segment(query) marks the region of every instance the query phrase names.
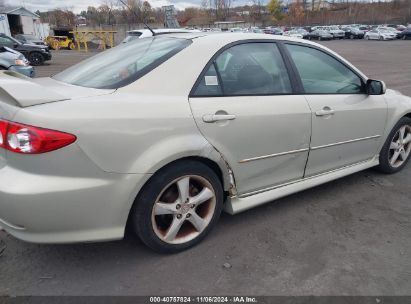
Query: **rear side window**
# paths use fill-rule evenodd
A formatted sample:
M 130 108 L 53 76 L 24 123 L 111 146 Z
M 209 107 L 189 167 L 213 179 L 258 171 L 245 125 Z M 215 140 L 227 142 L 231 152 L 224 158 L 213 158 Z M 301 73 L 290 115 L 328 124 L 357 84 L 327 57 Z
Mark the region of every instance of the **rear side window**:
M 193 95 L 196 96 L 212 96 L 221 95 L 230 96 L 253 95 L 263 95 L 290 94 L 292 91 L 290 80 L 284 63 L 281 55 L 275 43 L 247 43 L 234 46 L 226 50 L 219 55 L 202 78 Z
M 361 78 L 350 69 L 333 57 L 319 50 L 303 46 L 286 44 L 286 46 L 295 64 L 300 76 L 304 87 L 305 93 L 312 94 L 354 94 L 364 92 Z
M 221 96 L 222 94 L 222 88 L 220 83 L 219 82 L 218 76 L 215 68 L 215 64 L 213 63 L 208 70 L 204 75 L 201 80 L 197 88 L 195 95 L 200 96 Z
M 120 45 L 73 66 L 58 74 L 53 77 L 56 80 L 75 85 L 92 88 L 103 89 L 115 89 L 130 84 L 151 71 L 158 66 L 191 44 L 191 40 L 165 37 L 149 37 L 136 40 Z

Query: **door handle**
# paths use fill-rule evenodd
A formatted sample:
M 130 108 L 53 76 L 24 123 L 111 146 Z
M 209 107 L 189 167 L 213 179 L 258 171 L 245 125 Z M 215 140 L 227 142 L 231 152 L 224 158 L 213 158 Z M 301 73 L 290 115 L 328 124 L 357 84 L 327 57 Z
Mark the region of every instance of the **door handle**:
M 315 115 L 318 116 L 323 116 L 334 115 L 335 113 L 335 111 L 328 107 L 324 107 L 322 110 L 318 111 L 315 112 Z
M 236 118 L 236 115 L 228 114 L 207 114 L 202 117 L 202 118 L 204 122 L 209 123 L 216 122 L 220 121 L 233 120 Z

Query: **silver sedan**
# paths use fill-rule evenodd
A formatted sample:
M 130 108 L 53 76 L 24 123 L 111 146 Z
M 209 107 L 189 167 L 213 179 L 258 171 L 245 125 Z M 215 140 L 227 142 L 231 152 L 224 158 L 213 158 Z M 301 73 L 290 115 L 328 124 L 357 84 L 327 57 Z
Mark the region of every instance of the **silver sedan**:
M 404 168 L 411 155 L 411 98 L 386 88 L 383 82 L 370 79 L 347 61 L 324 46 L 294 38 L 259 34 L 227 34 L 188 33 L 162 35 L 137 40 L 106 51 L 52 77 L 29 80 L 6 72 L 0 74 L 0 225 L 12 235 L 26 241 L 42 243 L 63 243 L 122 239 L 127 225 L 151 248 L 160 252 L 176 252 L 189 248 L 202 240 L 216 223 L 222 210 L 234 214 L 293 193 L 372 167 L 386 173 L 394 173 Z

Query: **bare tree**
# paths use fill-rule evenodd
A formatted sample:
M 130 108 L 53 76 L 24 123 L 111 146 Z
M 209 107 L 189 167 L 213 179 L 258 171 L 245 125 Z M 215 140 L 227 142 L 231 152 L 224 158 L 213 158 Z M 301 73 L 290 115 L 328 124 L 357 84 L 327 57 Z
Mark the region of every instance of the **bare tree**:
M 229 17 L 230 9 L 233 0 L 214 0 L 214 7 L 216 14 L 216 19 L 224 21 Z

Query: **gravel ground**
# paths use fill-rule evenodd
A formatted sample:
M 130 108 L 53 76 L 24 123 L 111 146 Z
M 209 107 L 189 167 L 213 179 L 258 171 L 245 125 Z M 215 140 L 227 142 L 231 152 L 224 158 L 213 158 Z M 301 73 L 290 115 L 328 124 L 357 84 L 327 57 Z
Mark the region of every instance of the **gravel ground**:
M 235 216 L 223 215 L 218 226 L 204 242 L 191 250 L 175 255 L 159 255 L 147 250 L 133 235 L 127 235 L 125 240 L 105 243 L 68 245 L 38 245 L 21 242 L 0 231 L 0 295 L 206 295 L 411 295 L 411 162 L 403 171 L 395 175 L 383 175 L 371 170 L 366 171 L 299 193 Z M 344 56 L 371 77 L 384 80 L 388 86 L 411 96 L 411 41 L 374 42 L 366 41 L 331 41 L 323 43 Z M 37 68 L 37 75 L 42 76 L 53 74 L 67 66 L 86 58 L 89 54 L 67 51 L 56 52 L 49 65 Z

